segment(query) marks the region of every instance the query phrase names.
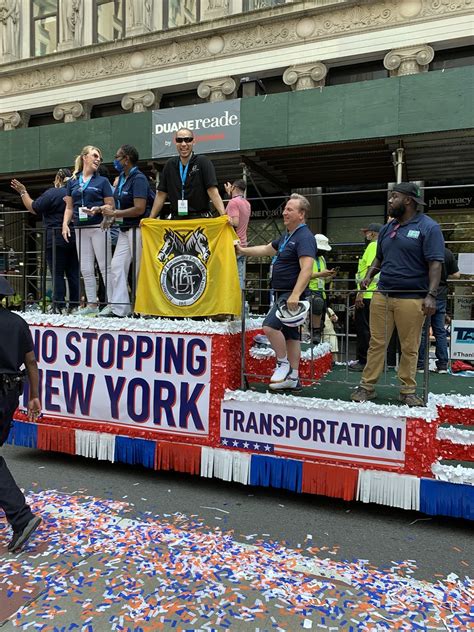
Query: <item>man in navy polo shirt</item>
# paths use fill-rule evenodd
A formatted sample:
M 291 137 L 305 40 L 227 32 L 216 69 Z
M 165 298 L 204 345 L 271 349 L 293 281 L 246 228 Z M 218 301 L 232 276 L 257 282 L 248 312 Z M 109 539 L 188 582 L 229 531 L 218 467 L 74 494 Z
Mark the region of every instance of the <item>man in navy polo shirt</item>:
M 276 367 L 270 381 L 270 390 L 275 391 L 289 391 L 296 392 L 302 389 L 298 375 L 301 350 L 299 328 L 289 327 L 283 324 L 276 315 L 279 300 L 285 300 L 289 311 L 295 311 L 301 298 L 309 295 L 308 287 L 316 255 L 316 244 L 314 236 L 304 221 L 310 209 L 309 200 L 298 194 L 292 194 L 286 204 L 283 214 L 283 219 L 286 231 L 283 235 L 266 245 L 246 247 L 236 246 L 237 255 L 252 256 L 271 256 L 273 260 L 271 279 L 271 286 L 275 292 L 275 301 L 263 323 L 263 328 L 276 355 L 277 361 Z
M 416 370 L 422 327 L 426 316 L 432 316 L 436 309 L 436 300 L 444 253 L 444 239 L 439 225 L 416 208 L 423 204 L 418 187 L 412 183 L 399 183 L 394 186 L 389 201 L 389 213 L 393 220 L 384 226 L 379 234 L 376 257 L 359 287 L 365 291 L 373 278 L 380 269 L 378 289 L 373 296 L 370 309 L 370 342 L 366 366 L 362 374 L 361 383 L 351 395 L 353 401 L 361 402 L 376 398 L 375 385 L 383 370 L 386 348 L 395 326 L 399 334 L 401 353 L 398 375 L 401 382 L 400 400 L 408 406 L 424 406 L 423 400 L 416 395 Z
M 212 213 L 209 209 L 209 199 L 213 205 L 220 215 L 225 215 L 224 205 L 218 190 L 216 173 L 213 164 L 206 156 L 193 154 L 195 140 L 192 131 L 186 128 L 180 128 L 174 138 L 179 156 L 168 159 L 161 174 L 156 197 L 149 218 L 174 219 L 190 219 L 211 217 Z M 167 199 L 170 204 L 170 210 L 162 213 L 163 206 Z

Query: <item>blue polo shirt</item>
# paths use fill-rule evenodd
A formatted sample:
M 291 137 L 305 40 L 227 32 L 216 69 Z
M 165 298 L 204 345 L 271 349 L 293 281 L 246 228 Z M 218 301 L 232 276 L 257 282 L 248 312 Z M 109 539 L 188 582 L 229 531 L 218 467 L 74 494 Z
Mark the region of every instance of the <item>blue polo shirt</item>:
M 89 208 L 96 206 L 103 206 L 105 197 L 113 197 L 113 189 L 108 179 L 95 173 L 91 177 L 89 181 L 81 184 L 80 172 L 75 178 L 73 177 L 66 183 L 67 195 L 72 197 L 74 209 L 73 217 L 75 225 L 93 225 L 100 224 L 103 218 L 101 214 L 89 217 L 87 220 L 79 221 L 79 207 L 82 206 Z
M 273 261 L 271 283 L 271 287 L 277 290 L 285 291 L 292 291 L 295 285 L 301 270 L 299 261 L 300 257 L 306 256 L 316 259 L 316 244 L 314 236 L 305 223 L 299 227 L 290 235 L 286 232 L 277 239 L 273 241 L 271 245 L 277 252 Z
M 393 220 L 382 228 L 378 236 L 376 257 L 381 261 L 380 279 L 378 283 L 378 290 L 390 292 L 390 296 L 402 298 L 420 298 L 425 296 L 429 288 L 429 261 L 444 261 L 445 248 L 443 236 L 439 225 L 429 217 L 419 212 L 408 223 L 400 224 L 397 220 Z
M 145 210 L 142 216 L 134 217 L 124 217 L 123 221 L 120 225 L 120 230 L 125 231 L 134 226 L 138 226 L 142 218 L 149 215 L 156 194 L 151 189 L 147 178 L 137 167 L 133 167 L 127 177 L 123 172 L 120 176 L 116 187 L 114 193 L 115 204 L 117 209 L 128 209 L 134 206 L 134 198 L 146 199 L 146 205 Z
M 52 248 L 54 240 L 57 246 L 68 246 L 62 236 L 62 225 L 64 216 L 65 206 L 64 198 L 67 194 L 66 186 L 58 188 L 52 187 L 46 191 L 35 200 L 33 202 L 32 207 L 38 217 L 42 219 L 43 225 L 46 230 L 46 248 Z M 74 232 L 72 230 L 70 242 L 74 241 Z

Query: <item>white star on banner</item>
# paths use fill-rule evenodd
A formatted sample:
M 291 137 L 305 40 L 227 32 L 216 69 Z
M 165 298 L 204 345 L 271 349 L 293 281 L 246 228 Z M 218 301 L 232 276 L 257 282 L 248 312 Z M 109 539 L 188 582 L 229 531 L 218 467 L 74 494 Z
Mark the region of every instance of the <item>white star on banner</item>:
M 260 444 L 256 443 L 254 443 L 254 448 L 255 450 L 259 450 L 260 448 Z
M 228 443 L 227 439 L 222 439 L 221 442 L 223 445 L 227 445 Z
M 248 449 L 249 448 L 249 444 L 248 442 L 244 442 L 243 445 L 244 449 Z
M 271 450 L 271 446 L 267 444 L 266 446 L 265 444 L 265 451 L 267 451 L 267 452 Z
M 234 440 L 233 442 L 233 446 L 236 447 L 238 447 L 239 443 L 237 440 Z

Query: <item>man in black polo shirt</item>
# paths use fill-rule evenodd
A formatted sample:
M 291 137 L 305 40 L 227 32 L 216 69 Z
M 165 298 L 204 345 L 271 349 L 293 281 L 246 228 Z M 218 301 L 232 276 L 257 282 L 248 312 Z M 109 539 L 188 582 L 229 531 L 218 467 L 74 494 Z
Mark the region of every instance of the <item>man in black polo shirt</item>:
M 224 205 L 218 190 L 216 174 L 213 164 L 206 156 L 193 154 L 194 138 L 192 131 L 182 127 L 176 134 L 175 141 L 178 153 L 177 157 L 170 158 L 165 165 L 161 174 L 156 197 L 151 211 L 150 218 L 170 219 L 190 219 L 208 217 L 212 215 L 209 209 L 209 200 L 211 200 L 215 208 L 221 216 L 225 214 Z M 163 205 L 168 198 L 170 205 L 170 211 L 162 213 Z
M 436 308 L 436 300 L 445 248 L 442 232 L 438 224 L 418 210 L 418 205 L 425 205 L 416 184 L 405 182 L 394 185 L 389 201 L 389 215 L 394 219 L 381 229 L 377 243 L 376 256 L 359 287 L 366 291 L 375 275 L 380 271 L 380 278 L 370 306 L 370 342 L 366 365 L 363 371 L 360 384 L 351 395 L 352 401 L 363 402 L 376 398 L 375 385 L 383 370 L 386 348 L 395 326 L 398 332 L 401 348 L 401 356 L 398 373 L 400 383 L 400 400 L 408 406 L 424 406 L 423 400 L 416 395 L 416 369 L 422 329 L 425 317 L 434 315 Z
M 25 365 L 30 387 L 30 398 L 28 404 L 28 419 L 34 422 L 41 410 L 39 398 L 39 378 L 37 365 L 33 349 L 33 342 L 28 325 L 20 316 L 0 306 L 0 446 L 4 444 L 8 437 L 12 422 L 13 415 L 18 405 L 19 397 L 23 388 L 23 375 L 19 367 Z M 22 548 L 41 522 L 41 518 L 33 514 L 8 468 L 4 459 L 0 456 L 0 504 L 13 531 L 13 536 L 8 546 L 9 552 L 15 552 Z M 0 277 L 0 304 L 3 297 L 14 295 L 14 290 L 3 277 Z

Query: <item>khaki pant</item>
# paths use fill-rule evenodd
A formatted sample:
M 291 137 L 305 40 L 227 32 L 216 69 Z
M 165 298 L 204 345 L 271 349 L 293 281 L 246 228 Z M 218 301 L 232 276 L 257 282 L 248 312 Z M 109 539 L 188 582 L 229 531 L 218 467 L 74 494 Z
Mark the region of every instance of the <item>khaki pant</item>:
M 372 392 L 383 370 L 385 358 L 385 351 L 394 329 L 396 326 L 400 342 L 401 354 L 398 375 L 401 382 L 400 392 L 406 394 L 416 392 L 416 374 L 418 354 L 423 324 L 425 316 L 422 309 L 423 299 L 419 298 L 391 298 L 379 293 L 374 293 L 371 303 L 370 312 L 370 343 L 367 358 L 367 363 L 362 375 L 361 386 Z

